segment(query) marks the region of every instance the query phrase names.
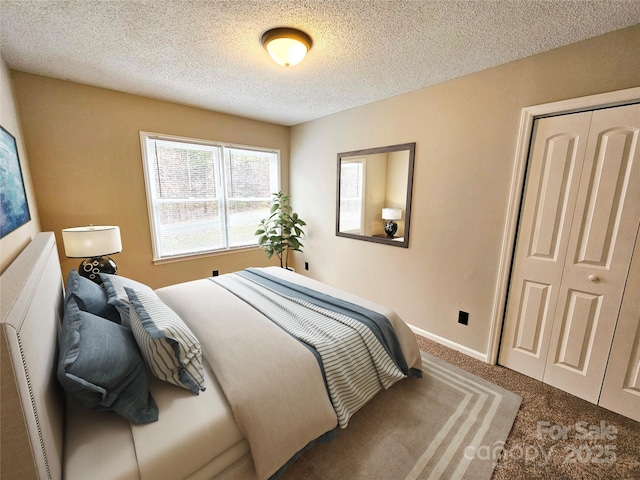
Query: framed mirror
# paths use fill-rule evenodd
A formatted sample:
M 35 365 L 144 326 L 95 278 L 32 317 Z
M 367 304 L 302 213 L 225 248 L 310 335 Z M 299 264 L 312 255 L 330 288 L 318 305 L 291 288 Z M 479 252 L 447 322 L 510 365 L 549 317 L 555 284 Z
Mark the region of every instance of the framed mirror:
M 336 235 L 338 236 L 408 248 L 415 149 L 415 142 L 397 145 L 341 153 L 337 154 L 337 184 Z

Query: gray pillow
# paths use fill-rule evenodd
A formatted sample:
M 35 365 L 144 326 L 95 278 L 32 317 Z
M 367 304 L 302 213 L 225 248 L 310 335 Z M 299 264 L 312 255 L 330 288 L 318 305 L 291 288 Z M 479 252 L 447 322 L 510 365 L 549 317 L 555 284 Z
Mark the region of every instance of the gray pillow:
M 73 295 L 78 301 L 78 305 L 80 309 L 117 323 L 121 323 L 121 318 L 119 312 L 114 306 L 109 304 L 106 290 L 101 286 L 89 279 L 82 276 L 74 269 L 72 269 L 67 279 L 65 292 L 67 301 Z
M 158 420 L 158 408 L 149 391 L 147 372 L 144 362 L 131 331 L 120 325 L 79 309 L 76 298 L 72 295 L 66 303 L 61 335 L 57 374 L 58 379 L 64 389 L 73 400 L 84 408 L 100 411 L 113 411 L 135 424 L 149 423 Z

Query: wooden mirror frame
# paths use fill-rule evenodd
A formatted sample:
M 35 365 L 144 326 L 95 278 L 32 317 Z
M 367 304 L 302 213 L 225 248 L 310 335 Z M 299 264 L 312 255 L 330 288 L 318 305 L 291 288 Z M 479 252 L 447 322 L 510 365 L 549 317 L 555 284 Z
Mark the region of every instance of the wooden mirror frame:
M 337 154 L 337 174 L 336 183 L 337 187 L 336 200 L 336 236 L 395 246 L 404 248 L 408 248 L 409 242 L 413 177 L 416 142 L 367 149 L 340 153 Z M 340 231 L 340 203 L 341 181 L 341 170 L 342 160 L 352 157 L 356 157 L 402 151 L 406 150 L 409 154 L 407 184 L 407 190 L 405 203 L 404 230 L 403 240 L 401 241 L 379 236 L 372 236 L 361 234 L 346 233 Z

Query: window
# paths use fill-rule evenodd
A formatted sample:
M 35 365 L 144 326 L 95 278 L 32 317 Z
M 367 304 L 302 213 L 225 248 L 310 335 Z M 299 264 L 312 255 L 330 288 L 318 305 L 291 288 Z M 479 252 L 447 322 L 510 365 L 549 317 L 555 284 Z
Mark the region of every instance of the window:
M 364 230 L 364 216 L 363 211 L 364 201 L 364 180 L 365 160 L 358 160 L 348 161 L 342 160 L 340 168 L 340 220 L 339 231 L 345 233 L 362 234 Z
M 269 215 L 272 193 L 279 191 L 279 152 L 274 150 L 244 147 L 194 139 L 183 138 L 140 132 L 141 138 L 150 223 L 153 242 L 154 261 L 228 250 L 257 245 L 257 238 L 254 234 L 261 220 Z

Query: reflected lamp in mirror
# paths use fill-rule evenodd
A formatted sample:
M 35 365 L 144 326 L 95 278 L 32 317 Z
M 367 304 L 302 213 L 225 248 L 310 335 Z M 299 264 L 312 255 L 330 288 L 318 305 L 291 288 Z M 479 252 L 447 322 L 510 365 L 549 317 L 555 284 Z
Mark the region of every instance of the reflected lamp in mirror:
M 79 274 L 101 285 L 99 273 L 117 274 L 117 267 L 115 262 L 108 256 L 123 251 L 119 226 L 90 226 L 66 228 L 62 230 L 62 236 L 66 256 L 70 258 L 84 258 L 78 269 Z
M 416 143 L 402 144 L 338 153 L 337 174 L 336 230 L 337 236 L 400 247 L 408 248 L 409 241 L 413 176 Z
M 387 238 L 393 238 L 396 233 L 398 229 L 398 224 L 393 220 L 400 220 L 402 217 L 402 210 L 399 208 L 382 208 L 382 219 L 385 220 L 384 230 L 387 235 Z

